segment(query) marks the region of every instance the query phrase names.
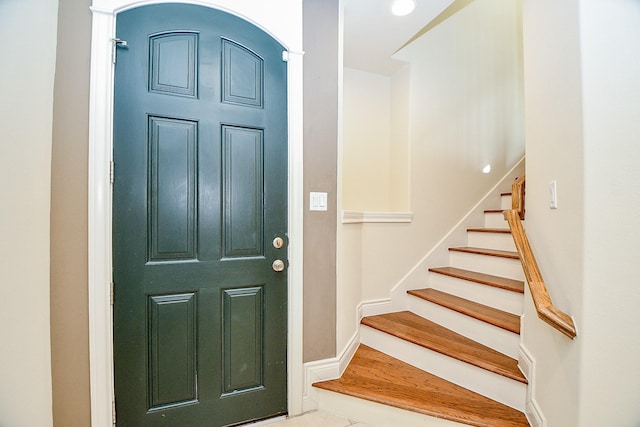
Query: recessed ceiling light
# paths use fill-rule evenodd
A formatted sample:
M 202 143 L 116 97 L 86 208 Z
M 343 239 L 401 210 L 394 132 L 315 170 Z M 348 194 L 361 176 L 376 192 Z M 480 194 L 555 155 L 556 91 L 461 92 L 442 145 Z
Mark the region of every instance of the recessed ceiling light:
M 491 165 L 489 164 L 487 164 L 482 170 L 482 172 L 486 174 L 490 173 L 491 169 Z
M 415 9 L 416 5 L 415 0 L 394 0 L 391 6 L 391 11 L 393 15 L 398 16 L 404 16 L 410 14 Z

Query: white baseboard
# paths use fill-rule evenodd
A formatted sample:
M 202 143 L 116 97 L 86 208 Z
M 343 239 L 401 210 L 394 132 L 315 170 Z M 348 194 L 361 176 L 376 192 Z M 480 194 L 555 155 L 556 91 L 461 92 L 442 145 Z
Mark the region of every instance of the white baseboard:
M 361 341 L 359 323 L 363 317 L 387 313 L 392 312 L 391 299 L 383 299 L 361 302 L 357 308 L 357 316 L 358 324 L 355 332 L 345 347 L 336 357 L 304 363 L 304 382 L 303 405 L 303 412 L 315 410 L 319 409 L 319 397 L 318 390 L 311 385 L 316 382 L 340 378 L 353 357 Z
M 353 357 L 360 343 L 359 329 L 358 329 L 345 347 L 337 357 L 304 363 L 304 377 L 303 412 L 315 410 L 319 409 L 319 397 L 318 390 L 311 385 L 316 382 L 330 380 L 340 378 L 346 368 Z
M 302 411 L 303 413 L 319 409 L 319 398 L 318 391 L 311 385 L 316 382 L 339 378 L 339 363 L 337 358 L 331 358 L 322 360 L 304 363 L 304 383 L 303 404 Z
M 358 324 L 362 319 L 363 317 L 372 316 L 382 314 L 389 313 L 393 311 L 392 307 L 391 298 L 386 298 L 384 299 L 374 300 L 361 302 L 358 306 Z
M 521 343 L 518 360 L 518 366 L 528 381 L 526 400 L 526 409 L 525 414 L 529 422 L 532 427 L 546 427 L 546 420 L 535 398 L 535 360 L 525 345 Z

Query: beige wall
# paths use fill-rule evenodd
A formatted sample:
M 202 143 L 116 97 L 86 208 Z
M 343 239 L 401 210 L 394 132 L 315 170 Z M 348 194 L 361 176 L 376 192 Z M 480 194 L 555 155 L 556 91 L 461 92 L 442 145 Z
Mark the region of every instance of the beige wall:
M 87 286 L 87 177 L 89 85 L 91 23 L 90 0 L 59 0 L 58 45 L 62 47 L 57 52 L 54 108 L 51 183 L 51 314 L 53 405 L 54 425 L 62 427 L 88 426 L 90 422 L 90 409 Z
M 351 211 L 372 212 L 406 212 L 409 207 L 409 155 L 408 151 L 410 75 L 408 66 L 391 76 L 381 75 L 346 67 L 343 71 L 343 131 L 341 147 L 341 163 L 342 209 Z
M 409 151 L 410 121 L 410 109 L 411 81 L 410 66 L 407 65 L 391 76 L 391 97 L 390 102 L 391 118 L 391 127 L 389 161 L 390 169 L 390 183 L 389 210 L 393 212 L 410 212 L 410 155 Z
M 640 289 L 637 278 L 639 227 L 637 220 L 640 210 L 640 123 L 637 116 L 640 111 L 640 62 L 638 55 L 640 40 L 640 2 L 634 0 L 588 1 L 582 0 L 580 9 L 582 62 L 583 73 L 585 190 L 584 201 L 584 269 L 583 322 L 580 328 L 583 333 L 580 394 L 582 398 L 579 424 L 637 426 L 640 421 L 640 371 L 637 367 L 640 356 L 640 340 L 636 329 L 640 322 Z
M 49 222 L 50 202 L 51 143 L 58 2 L 49 0 L 0 1 L 0 38 L 3 42 L 0 72 L 0 181 L 2 188 L 0 202 L 0 336 L 3 345 L 0 351 L 0 425 L 9 427 L 18 426 L 33 426 L 44 427 L 52 425 L 51 363 L 49 306 L 50 226 Z
M 635 426 L 640 418 L 637 398 L 640 394 L 640 373 L 634 367 L 640 358 L 640 341 L 632 338 L 635 325 L 640 323 L 640 313 L 637 309 L 640 291 L 634 282 L 639 230 L 634 220 L 640 210 L 640 149 L 638 145 L 640 129 L 637 119 L 640 95 L 640 64 L 634 54 L 640 41 L 640 5 L 635 1 L 578 0 L 563 2 L 548 0 L 525 0 L 523 5 L 527 155 L 527 232 L 555 304 L 574 317 L 579 336 L 572 342 L 537 319 L 531 304 L 527 304 L 523 332 L 524 345 L 532 355 L 536 366 L 534 400 L 550 426 L 590 426 L 602 425 Z M 558 188 L 558 210 L 548 208 L 548 184 L 556 179 Z
M 581 325 L 583 266 L 583 193 L 582 100 L 580 71 L 578 1 L 556 2 L 552 1 L 524 0 L 523 5 L 526 133 L 527 143 L 527 232 L 553 299 L 560 308 L 574 316 L 580 329 Z M 527 294 L 522 335 L 524 343 L 536 360 L 535 399 L 552 425 L 577 426 L 579 395 L 578 397 L 580 340 L 573 342 L 552 330 L 537 317 L 529 295 Z M 558 185 L 559 207 L 556 211 L 548 208 L 548 184 L 555 179 Z
M 391 113 L 391 77 L 344 67 L 343 92 L 343 100 L 342 185 L 342 206 L 344 210 L 363 211 L 377 211 L 386 212 L 390 211 L 390 163 Z
M 339 7 L 337 0 L 307 0 L 303 3 L 304 85 L 304 190 L 305 195 L 304 210 L 304 362 L 335 356 L 336 288 L 336 232 L 337 170 L 338 106 L 338 79 L 339 59 L 338 55 Z M 310 191 L 328 193 L 328 208 L 326 212 L 308 210 Z

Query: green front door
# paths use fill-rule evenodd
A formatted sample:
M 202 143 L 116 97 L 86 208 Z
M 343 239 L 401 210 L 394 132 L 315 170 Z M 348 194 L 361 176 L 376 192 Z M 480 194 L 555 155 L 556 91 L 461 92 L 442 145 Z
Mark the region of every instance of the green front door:
M 286 391 L 287 293 L 286 271 L 274 271 L 273 262 L 280 259 L 286 266 L 287 179 L 286 63 L 282 61 L 282 46 L 255 26 L 230 14 L 200 6 L 180 4 L 158 4 L 131 9 L 117 15 L 117 37 L 127 43 L 118 47 L 115 76 L 113 224 L 115 396 L 118 426 L 222 426 L 283 414 L 287 412 Z M 284 238 L 284 247 L 271 243 L 278 237 Z

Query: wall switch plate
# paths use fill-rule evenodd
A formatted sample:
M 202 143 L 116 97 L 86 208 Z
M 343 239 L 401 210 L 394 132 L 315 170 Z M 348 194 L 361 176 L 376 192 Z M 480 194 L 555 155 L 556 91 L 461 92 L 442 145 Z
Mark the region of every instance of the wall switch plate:
M 327 211 L 327 192 L 310 192 L 310 211 Z
M 558 205 L 557 198 L 557 184 L 556 180 L 554 180 L 550 182 L 549 187 L 549 205 L 550 209 L 557 209 Z

